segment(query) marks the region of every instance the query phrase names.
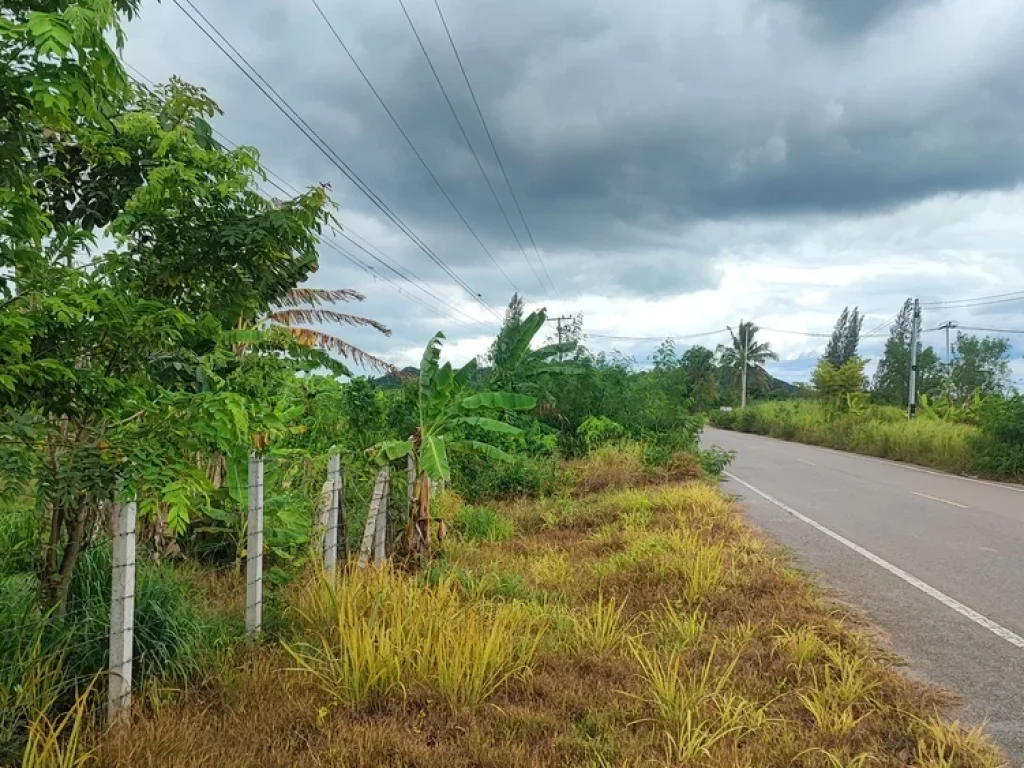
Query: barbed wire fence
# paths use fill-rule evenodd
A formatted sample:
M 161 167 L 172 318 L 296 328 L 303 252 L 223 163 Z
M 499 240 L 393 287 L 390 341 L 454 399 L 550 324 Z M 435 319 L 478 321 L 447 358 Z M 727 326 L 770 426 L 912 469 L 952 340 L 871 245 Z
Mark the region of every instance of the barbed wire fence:
M 106 640 L 108 655 L 107 668 L 91 675 L 80 675 L 74 679 L 75 685 L 106 676 L 106 716 L 109 724 L 127 728 L 131 723 L 133 678 L 140 657 L 135 654 L 137 631 L 146 629 L 136 626 L 136 583 L 139 505 L 137 499 L 130 499 L 111 507 L 110 543 L 111 551 L 110 573 L 109 618 L 106 628 L 90 622 L 88 637 L 75 632 L 61 650 L 88 642 L 91 646 Z M 266 545 L 264 537 L 264 456 L 252 452 L 248 462 L 246 521 L 244 561 L 245 595 L 245 640 L 252 645 L 260 642 L 263 634 L 264 564 Z M 349 523 L 345 500 L 345 475 L 338 452 L 332 452 L 327 463 L 326 474 L 314 506 L 310 543 L 323 572 L 332 577 L 349 560 L 348 539 Z M 381 564 L 393 548 L 389 534 L 391 495 L 390 466 L 386 463 L 376 474 L 369 501 L 358 562 L 362 567 Z M 53 617 L 67 622 L 93 613 L 91 607 L 73 608 L 57 618 L 47 613 L 40 617 L 38 624 L 42 629 Z M 13 658 L 10 663 L 0 664 L 0 672 L 18 673 L 30 667 Z M 416 473 L 415 459 L 410 456 L 407 476 L 409 493 Z M 33 629 L 27 626 L 0 629 L 0 634 L 28 633 Z M 237 562 L 216 570 L 241 572 Z M 405 510 L 410 508 L 411 500 L 405 500 Z

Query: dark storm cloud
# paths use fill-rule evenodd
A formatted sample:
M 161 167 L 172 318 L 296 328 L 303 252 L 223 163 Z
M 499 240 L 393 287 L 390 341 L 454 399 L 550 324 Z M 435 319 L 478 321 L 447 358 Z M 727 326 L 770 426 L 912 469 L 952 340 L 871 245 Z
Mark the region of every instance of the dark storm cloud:
M 854 217 L 946 193 L 1007 189 L 1024 179 L 1024 88 L 1018 74 L 1024 19 L 1015 0 L 931 2 L 924 0 L 636 0 L 628 4 L 606 0 L 442 0 L 446 15 L 552 280 L 565 296 L 660 296 L 715 287 L 733 237 L 701 234 L 708 221 L 739 227 L 750 218 L 780 222 L 741 247 L 753 257 L 799 238 L 810 216 Z M 505 280 L 459 220 L 307 0 L 195 0 L 202 9 L 355 170 L 467 281 L 500 310 L 514 286 L 544 301 L 542 265 L 522 258 L 395 1 L 320 0 L 327 13 L 439 180 L 512 280 Z M 300 186 L 329 180 L 346 224 L 377 212 L 326 159 L 169 3 L 148 3 L 130 29 L 126 58 L 154 78 L 176 73 L 208 87 L 227 112 L 218 124 L 233 140 L 258 146 L 269 166 Z M 408 0 L 408 5 L 460 116 L 523 244 L 530 248 L 430 1 Z M 418 307 L 371 280 L 369 286 L 398 306 L 379 300 L 373 309 L 393 313 L 396 328 L 406 320 L 427 324 Z M 387 252 L 432 280 L 447 279 L 411 244 L 396 238 Z M 321 280 L 365 280 L 364 276 L 326 251 Z

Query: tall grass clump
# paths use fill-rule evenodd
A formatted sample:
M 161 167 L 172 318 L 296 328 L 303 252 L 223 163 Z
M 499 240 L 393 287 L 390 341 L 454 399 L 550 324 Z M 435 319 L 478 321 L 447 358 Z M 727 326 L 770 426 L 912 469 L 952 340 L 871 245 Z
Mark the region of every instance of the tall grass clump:
M 512 536 L 513 530 L 512 521 L 508 518 L 489 506 L 463 506 L 455 514 L 453 524 L 455 531 L 465 538 L 471 540 L 490 541 L 494 542 L 507 540 Z
M 438 696 L 452 708 L 480 705 L 509 682 L 527 677 L 544 628 L 515 603 L 467 602 L 460 582 L 454 576 L 443 576 L 432 586 L 386 567 L 378 569 L 351 569 L 335 582 L 319 577 L 304 588 L 296 602 L 297 636 L 305 640 L 286 644 L 296 672 L 310 676 L 336 705 L 361 709 L 378 709 L 394 698 L 420 692 L 428 696 Z

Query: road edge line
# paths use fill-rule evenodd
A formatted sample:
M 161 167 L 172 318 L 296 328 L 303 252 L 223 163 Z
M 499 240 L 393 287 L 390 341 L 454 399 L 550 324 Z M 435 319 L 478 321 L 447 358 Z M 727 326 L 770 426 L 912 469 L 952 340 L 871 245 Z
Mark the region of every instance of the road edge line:
M 1024 649 L 1024 638 L 981 614 L 921 580 L 803 514 L 731 473 L 727 471 L 722 475 L 737 482 L 799 520 L 811 526 L 887 571 L 915 588 L 1016 647 Z

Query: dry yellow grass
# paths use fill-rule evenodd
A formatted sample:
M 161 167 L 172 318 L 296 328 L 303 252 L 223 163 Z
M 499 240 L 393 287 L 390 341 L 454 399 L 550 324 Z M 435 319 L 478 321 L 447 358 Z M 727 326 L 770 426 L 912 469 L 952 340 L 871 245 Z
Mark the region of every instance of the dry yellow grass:
M 737 509 L 709 484 L 641 488 L 631 468 L 599 494 L 506 506 L 518 534 L 506 541 L 449 541 L 430 578 L 388 570 L 351 573 L 334 585 L 312 579 L 289 596 L 295 615 L 288 644 L 255 649 L 242 667 L 225 673 L 219 683 L 140 713 L 131 730 L 93 739 L 101 764 L 113 766 L 424 766 L 696 766 L 804 768 L 993 768 L 1002 762 L 983 734 L 941 720 L 948 697 L 899 673 L 888 656 L 854 628 L 743 525 Z M 604 468 L 617 459 L 607 453 L 596 460 Z

